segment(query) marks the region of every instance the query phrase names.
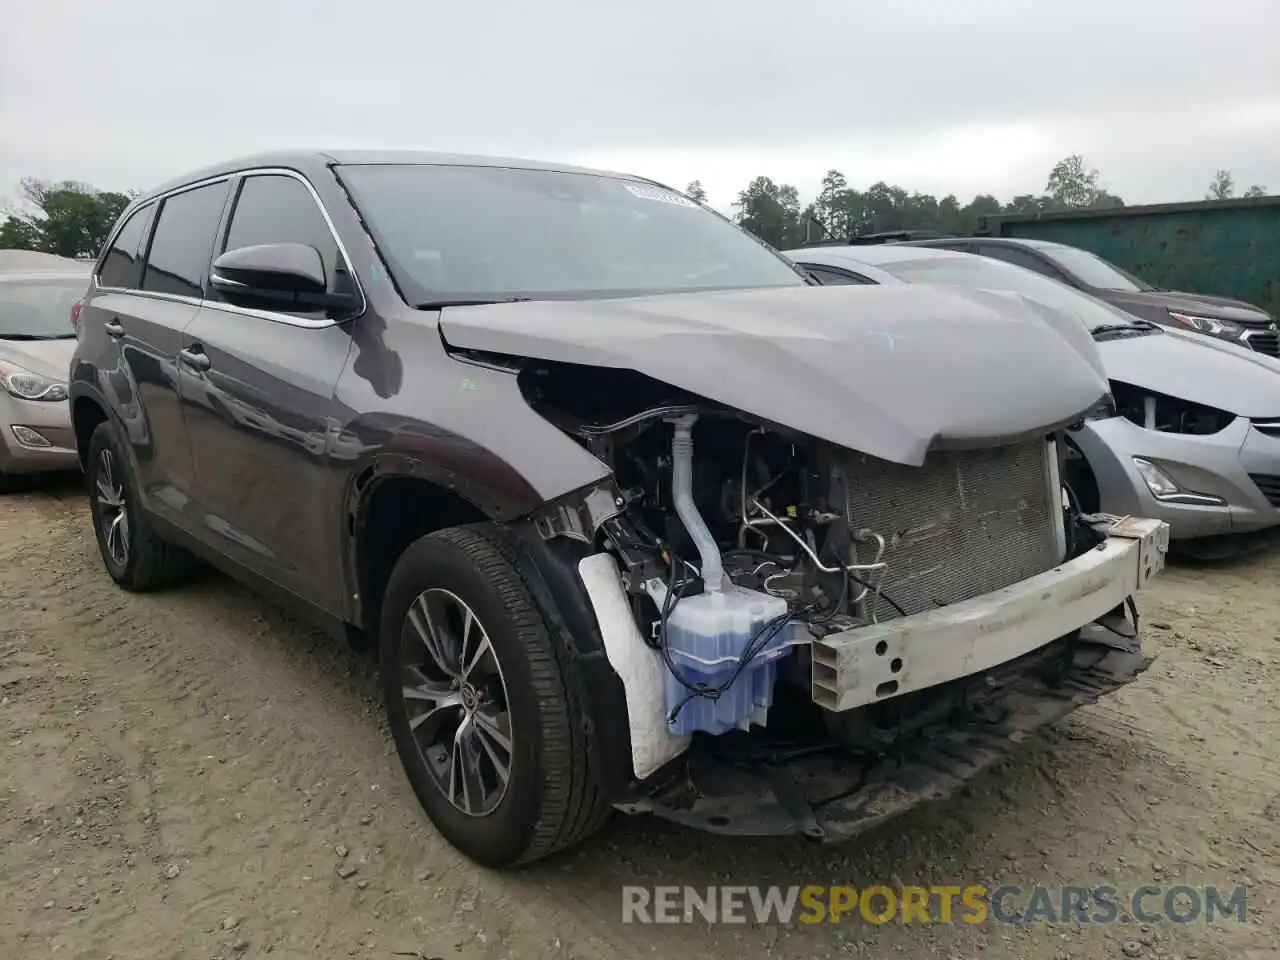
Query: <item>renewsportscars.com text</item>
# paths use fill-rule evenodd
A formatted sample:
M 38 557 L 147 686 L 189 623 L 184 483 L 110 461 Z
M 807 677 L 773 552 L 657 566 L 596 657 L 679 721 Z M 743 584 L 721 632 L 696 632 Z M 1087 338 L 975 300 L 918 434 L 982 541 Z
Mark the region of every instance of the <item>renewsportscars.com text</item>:
M 624 923 L 693 923 L 814 924 L 848 922 L 919 924 L 1045 923 L 1058 924 L 1190 923 L 1245 922 L 1247 888 L 1143 885 L 1128 893 L 1109 885 L 1056 887 L 1007 885 L 991 888 L 984 885 L 870 886 L 863 888 L 848 886 L 797 885 L 789 887 L 725 886 L 700 888 L 676 886 L 627 886 L 622 888 L 622 919 Z

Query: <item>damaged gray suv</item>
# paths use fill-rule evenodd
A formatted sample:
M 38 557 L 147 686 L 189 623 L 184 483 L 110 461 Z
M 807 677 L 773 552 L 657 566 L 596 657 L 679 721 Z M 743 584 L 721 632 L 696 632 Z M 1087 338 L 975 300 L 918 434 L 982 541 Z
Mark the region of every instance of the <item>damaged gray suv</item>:
M 473 859 L 496 868 L 536 860 L 585 838 L 616 808 L 720 833 L 844 840 L 924 800 L 944 797 L 1034 729 L 1132 680 L 1146 668 L 1134 597 L 1162 567 L 1169 529 L 1159 521 L 1077 514 L 1062 496 L 1062 431 L 1110 401 L 1093 340 L 1076 319 L 1011 295 L 954 289 L 819 287 L 727 220 L 674 191 L 635 177 L 519 161 L 421 154 L 304 153 L 262 156 L 205 169 L 137 199 L 118 222 L 81 306 L 69 384 L 77 447 L 89 481 L 93 526 L 107 572 L 124 589 L 145 592 L 181 582 L 202 558 L 379 657 L 391 729 L 409 781 L 438 831 Z

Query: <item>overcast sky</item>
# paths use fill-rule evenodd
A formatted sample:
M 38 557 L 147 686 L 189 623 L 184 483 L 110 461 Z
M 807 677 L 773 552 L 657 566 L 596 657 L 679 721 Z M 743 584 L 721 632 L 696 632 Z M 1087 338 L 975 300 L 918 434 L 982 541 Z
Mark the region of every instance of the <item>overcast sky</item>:
M 679 187 L 698 177 L 721 209 L 757 173 L 795 184 L 808 199 L 827 168 L 838 167 L 856 187 L 880 180 L 939 195 L 1039 193 L 1054 161 L 1077 151 L 1102 172 L 1104 185 L 1131 203 L 1200 198 L 1216 167 L 1231 167 L 1240 191 L 1253 182 L 1280 190 L 1280 0 L 1076 0 L 1066 3 L 1007 0 L 792 0 L 527 0 L 177 0 L 0 0 L 0 196 L 22 176 L 84 180 L 104 189 L 142 189 L 210 161 L 276 147 L 394 147 L 489 153 L 585 163 L 636 172 Z

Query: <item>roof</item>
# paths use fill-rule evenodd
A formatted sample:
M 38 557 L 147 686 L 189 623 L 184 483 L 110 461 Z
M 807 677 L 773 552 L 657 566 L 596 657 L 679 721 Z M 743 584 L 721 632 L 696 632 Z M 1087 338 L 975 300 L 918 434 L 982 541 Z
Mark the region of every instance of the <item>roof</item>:
M 75 275 L 86 275 L 92 270 L 93 262 L 79 261 L 44 252 L 10 249 L 0 249 L 0 274 L 40 272 L 58 272 Z
M 295 170 L 302 173 L 314 173 L 320 168 L 336 165 L 448 165 L 539 170 L 613 177 L 640 181 L 645 179 L 632 175 L 571 165 L 535 160 L 440 152 L 389 150 L 313 150 L 300 149 L 262 153 L 234 158 L 183 174 L 145 193 L 139 202 L 192 182 L 223 176 L 247 169 L 273 167 Z

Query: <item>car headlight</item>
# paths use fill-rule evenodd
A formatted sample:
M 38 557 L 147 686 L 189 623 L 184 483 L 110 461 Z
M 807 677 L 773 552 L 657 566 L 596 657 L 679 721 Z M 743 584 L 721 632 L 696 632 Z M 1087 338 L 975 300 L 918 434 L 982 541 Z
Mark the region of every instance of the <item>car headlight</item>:
M 66 383 L 44 377 L 13 364 L 0 362 L 0 384 L 7 393 L 16 398 L 25 400 L 53 402 L 64 401 L 69 398 Z
M 1196 331 L 1214 336 L 1235 337 L 1243 332 L 1243 326 L 1232 321 L 1187 314 L 1170 310 L 1169 313 L 1172 318 Z

